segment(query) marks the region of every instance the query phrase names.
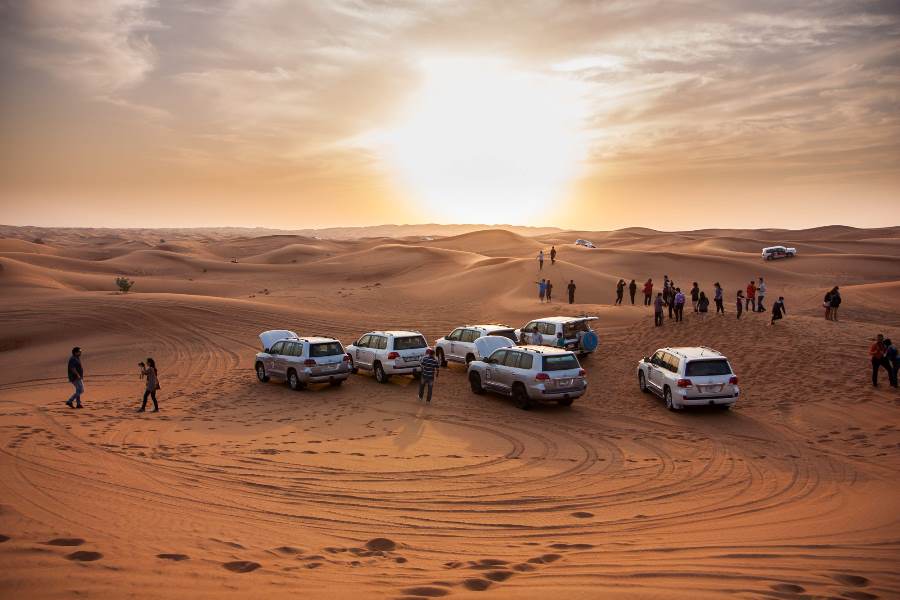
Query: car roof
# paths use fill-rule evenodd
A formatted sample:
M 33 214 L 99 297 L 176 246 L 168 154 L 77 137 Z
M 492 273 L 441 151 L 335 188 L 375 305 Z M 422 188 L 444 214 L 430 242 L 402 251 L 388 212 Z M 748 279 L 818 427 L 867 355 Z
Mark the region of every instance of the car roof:
M 659 349 L 685 359 L 727 359 L 722 353 L 712 348 L 700 346 L 701 347 L 670 347 Z
M 533 319 L 528 322 L 543 322 L 562 323 L 564 324 L 569 322 L 591 320 L 597 320 L 597 317 L 585 316 L 578 317 L 572 316 L 557 316 L 553 317 L 546 317 Z
M 488 331 L 495 331 L 500 330 L 513 329 L 511 326 L 499 324 L 484 324 L 480 325 L 467 325 L 455 328 L 482 329 Z
M 522 346 L 516 346 L 509 348 L 512 350 L 524 350 L 538 354 L 549 355 L 574 354 L 572 351 L 557 347 L 534 345 L 524 345 Z
M 335 342 L 340 341 L 335 338 L 324 336 L 305 336 L 300 338 L 302 341 L 306 341 L 310 343 L 322 343 Z
M 422 334 L 416 331 L 400 330 L 388 330 L 384 331 L 372 331 L 362 335 L 376 334 L 377 335 L 385 335 L 398 337 L 399 336 L 421 336 Z

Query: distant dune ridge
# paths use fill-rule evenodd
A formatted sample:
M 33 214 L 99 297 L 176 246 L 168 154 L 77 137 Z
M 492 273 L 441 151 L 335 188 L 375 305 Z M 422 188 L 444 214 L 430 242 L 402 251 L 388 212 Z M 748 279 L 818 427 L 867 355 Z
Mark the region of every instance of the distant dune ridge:
M 260 229 L 64 229 L 0 226 L 0 561 L 0 589 L 24 598 L 89 597 L 182 598 L 490 598 L 605 597 L 614 598 L 833 597 L 860 599 L 900 597 L 897 491 L 900 478 L 900 394 L 886 385 L 872 389 L 867 350 L 879 331 L 900 341 L 900 227 L 864 229 L 836 226 L 794 231 L 721 229 L 672 233 L 636 228 L 605 232 L 478 226 L 389 226 L 284 232 Z M 432 340 L 465 323 L 503 322 L 518 327 L 537 316 L 595 314 L 601 349 L 583 361 L 591 387 L 571 408 L 541 407 L 523 413 L 504 398 L 472 395 L 462 366 L 442 370 L 431 407 L 416 402 L 413 382 L 401 377 L 381 386 L 368 375 L 353 376 L 343 387 L 292 392 L 280 383 L 257 383 L 252 369 L 260 331 L 276 328 L 336 336 L 346 345 L 373 329 L 413 328 Z M 709 345 L 727 354 L 739 377 L 744 395 L 732 411 L 672 413 L 637 389 L 635 367 L 639 359 L 666 345 Z M 652 278 L 658 291 L 666 274 L 686 291 L 694 280 L 710 295 L 717 280 L 724 285 L 727 315 L 701 318 L 688 307 L 684 323 L 654 328 L 639 289 L 636 306 L 612 307 L 616 282 Z M 771 328 L 767 313 L 734 318 L 734 293 L 762 275 L 768 283 L 767 305 L 785 295 L 788 317 Z M 65 361 L 74 345 L 83 346 L 86 377 L 85 410 L 66 409 Z M 160 414 L 135 414 L 143 387 L 135 363 L 152 355 L 160 368 Z M 840 323 L 822 319 L 822 295 L 835 284 L 843 291 Z M 784 243 L 799 249 L 795 259 L 764 262 L 761 247 Z M 538 302 L 536 283 L 546 277 L 556 286 L 552 306 Z M 128 295 L 115 291 L 118 274 L 136 281 Z M 576 304 L 562 303 L 570 278 L 577 283 Z M 591 239 L 597 249 L 574 246 L 577 238 Z M 541 248 L 548 254 L 542 271 L 535 257 Z M 551 266 L 550 245 L 560 252 Z

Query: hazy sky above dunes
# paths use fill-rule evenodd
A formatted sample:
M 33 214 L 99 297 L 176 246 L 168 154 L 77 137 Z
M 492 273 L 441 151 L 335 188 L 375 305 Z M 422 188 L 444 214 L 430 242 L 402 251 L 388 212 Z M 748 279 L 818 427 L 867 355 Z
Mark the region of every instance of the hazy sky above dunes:
M 0 0 L 0 160 L 0 222 L 9 224 L 109 226 L 248 226 L 301 227 L 429 222 L 508 223 L 601 229 L 638 225 L 664 229 L 740 226 L 802 227 L 836 223 L 864 226 L 900 225 L 900 5 L 896 1 L 598 2 L 504 2 L 272 1 L 268 0 L 210 1 L 87 0 L 26 2 Z

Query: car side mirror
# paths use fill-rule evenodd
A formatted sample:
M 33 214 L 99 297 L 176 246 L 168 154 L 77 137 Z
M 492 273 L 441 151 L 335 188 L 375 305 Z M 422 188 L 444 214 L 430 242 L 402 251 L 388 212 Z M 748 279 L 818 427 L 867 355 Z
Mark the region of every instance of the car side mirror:
M 265 348 L 264 351 L 264 353 L 270 353 L 270 348 Z
M 488 357 L 486 358 L 484 358 L 483 361 L 484 362 L 488 364 L 493 364 L 494 362 L 494 360 L 492 358 Z
M 650 362 L 650 358 L 646 356 L 641 360 L 644 362 Z

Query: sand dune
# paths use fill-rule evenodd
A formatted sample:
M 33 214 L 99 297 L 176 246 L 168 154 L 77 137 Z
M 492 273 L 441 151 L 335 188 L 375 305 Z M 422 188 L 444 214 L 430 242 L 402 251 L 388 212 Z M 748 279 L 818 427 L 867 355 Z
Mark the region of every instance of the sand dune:
M 470 232 L 431 240 L 357 236 L 348 241 L 230 231 L 33 230 L 4 227 L 0 247 L 0 583 L 3 597 L 364 598 L 817 598 L 900 598 L 900 526 L 897 502 L 900 394 L 868 383 L 867 345 L 878 331 L 900 340 L 900 228 L 663 232 L 639 228 L 610 232 Z M 415 327 L 432 340 L 463 323 L 504 322 L 516 327 L 539 315 L 596 314 L 601 350 L 584 360 L 590 391 L 570 408 L 542 407 L 524 413 L 502 398 L 471 395 L 461 366 L 442 371 L 432 407 L 415 402 L 412 382 L 399 377 L 384 386 L 361 374 L 341 387 L 293 392 L 277 383 L 259 384 L 251 371 L 259 331 L 276 328 L 336 336 L 346 344 L 373 328 Z M 636 388 L 635 362 L 660 346 L 700 344 L 725 351 L 740 376 L 744 396 L 731 412 L 671 412 Z M 728 313 L 655 328 L 644 306 L 611 307 L 618 278 L 661 281 L 666 273 L 686 288 L 696 279 L 708 293 L 716 280 L 726 287 Z M 761 274 L 769 282 L 769 298 L 785 294 L 789 317 L 772 328 L 763 314 L 734 319 L 733 292 Z M 135 363 L 154 355 L 161 371 L 161 414 L 134 414 L 142 387 Z M 69 394 L 64 363 L 73 344 L 85 348 L 86 409 L 73 412 L 61 403 Z M 835 283 L 843 288 L 842 322 L 821 319 L 821 294 Z M 790 261 L 761 262 L 759 246 L 794 242 L 802 253 Z M 556 284 L 556 302 L 541 306 L 534 281 L 545 276 Z M 539 272 L 535 252 L 554 243 L 560 251 L 558 263 Z M 114 277 L 123 273 L 136 281 L 133 293 L 115 293 Z M 562 303 L 569 278 L 578 283 L 577 304 Z M 599 243 L 595 251 L 572 245 L 579 236 Z

